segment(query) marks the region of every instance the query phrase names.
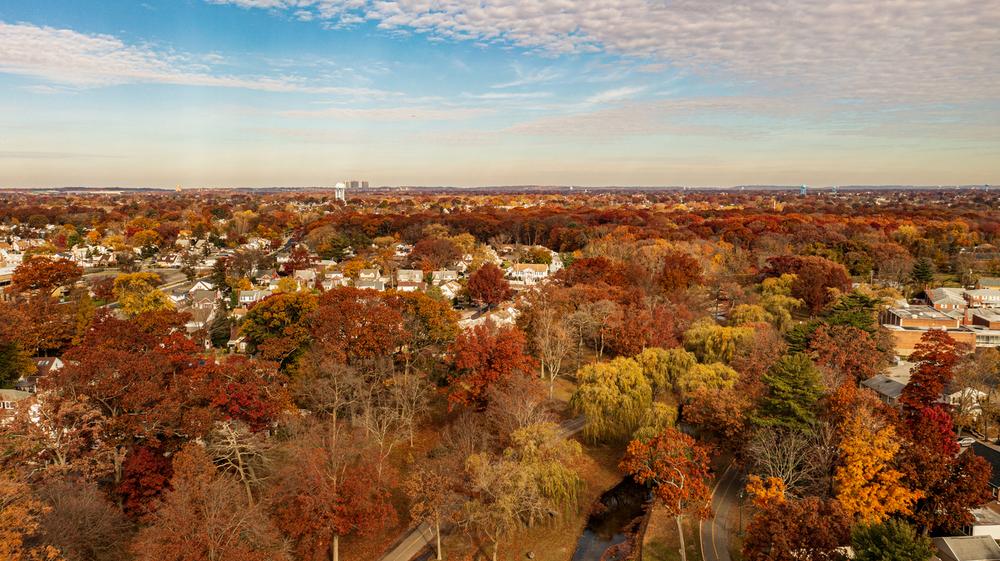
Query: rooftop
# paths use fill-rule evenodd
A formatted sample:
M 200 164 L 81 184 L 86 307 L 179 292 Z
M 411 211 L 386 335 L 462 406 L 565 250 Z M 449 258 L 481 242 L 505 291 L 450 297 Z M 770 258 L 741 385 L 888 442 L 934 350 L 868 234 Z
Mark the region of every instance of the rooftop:
M 890 308 L 889 311 L 902 319 L 917 319 L 940 320 L 949 320 L 953 319 L 948 315 L 929 306 L 912 306 L 904 308 Z

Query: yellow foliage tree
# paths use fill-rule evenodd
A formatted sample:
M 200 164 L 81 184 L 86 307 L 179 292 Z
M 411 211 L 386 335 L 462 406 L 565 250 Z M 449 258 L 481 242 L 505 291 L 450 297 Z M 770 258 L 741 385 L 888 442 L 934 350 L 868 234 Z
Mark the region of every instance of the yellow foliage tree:
M 844 508 L 861 522 L 872 524 L 880 523 L 894 514 L 910 515 L 913 503 L 923 494 L 909 489 L 901 482 L 904 475 L 891 464 L 900 447 L 894 427 L 865 409 L 859 409 L 847 419 L 842 429 L 842 437 L 840 447 L 841 465 L 837 467 L 834 476 L 837 498 Z
M 786 487 L 784 481 L 779 477 L 770 477 L 764 479 L 757 475 L 750 475 L 747 480 L 746 491 L 750 496 L 754 506 L 761 509 L 767 508 L 770 504 L 779 504 L 785 502 Z
M 145 313 L 172 309 L 173 305 L 168 296 L 157 288 L 160 279 L 157 274 L 148 272 L 138 272 L 136 273 L 120 274 L 115 279 L 113 287 L 114 294 L 122 311 L 130 317 Z
M 7 561 L 60 561 L 64 559 L 56 548 L 46 545 L 33 546 L 28 543 L 38 532 L 40 526 L 39 519 L 50 508 L 31 494 L 29 486 L 4 474 L 0 474 L 0 559 Z

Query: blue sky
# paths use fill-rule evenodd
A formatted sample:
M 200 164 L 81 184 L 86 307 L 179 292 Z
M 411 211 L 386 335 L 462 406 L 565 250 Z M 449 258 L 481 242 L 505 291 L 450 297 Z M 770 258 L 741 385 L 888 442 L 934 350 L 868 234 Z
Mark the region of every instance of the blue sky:
M 1000 12 L 987 1 L 919 0 L 881 6 L 859 1 L 577 0 L 221 0 L 74 1 L 5 0 L 0 13 L 0 186 L 322 186 L 353 176 L 380 185 L 486 185 L 521 184 L 634 185 L 834 184 L 879 183 L 1000 183 Z

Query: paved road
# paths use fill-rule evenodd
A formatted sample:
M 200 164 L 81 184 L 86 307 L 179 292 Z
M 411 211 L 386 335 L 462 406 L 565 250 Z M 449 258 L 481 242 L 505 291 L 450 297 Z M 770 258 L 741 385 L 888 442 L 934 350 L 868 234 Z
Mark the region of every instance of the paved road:
M 713 518 L 700 523 L 700 534 L 703 561 L 731 561 L 729 546 L 731 541 L 731 532 L 736 531 L 738 502 L 742 481 L 741 473 L 729 465 L 718 480 L 714 489 L 712 502 Z
M 396 544 L 397 545 L 381 557 L 379 561 L 409 561 L 420 553 L 429 546 L 433 547 L 434 539 L 434 531 L 427 523 L 422 523 L 412 530 Z
M 410 561 L 427 548 L 433 549 L 435 538 L 433 528 L 422 522 L 418 527 L 413 528 L 403 537 L 399 540 L 395 546 L 381 557 L 379 561 Z M 586 423 L 583 415 L 560 423 L 560 428 L 563 434 L 567 438 L 581 431 Z M 445 534 L 444 527 L 441 534 Z

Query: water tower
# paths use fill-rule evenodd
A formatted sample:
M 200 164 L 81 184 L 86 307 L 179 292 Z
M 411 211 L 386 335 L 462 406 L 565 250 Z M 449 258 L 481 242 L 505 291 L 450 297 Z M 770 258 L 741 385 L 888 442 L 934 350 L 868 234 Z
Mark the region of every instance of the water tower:
M 337 182 L 334 189 L 335 193 L 335 200 L 340 201 L 346 203 L 346 185 L 342 182 Z

